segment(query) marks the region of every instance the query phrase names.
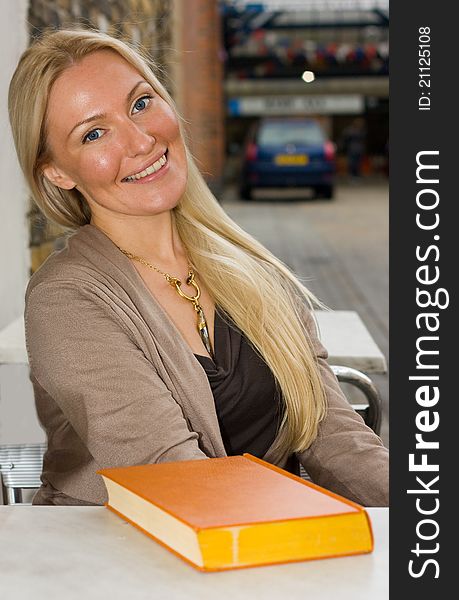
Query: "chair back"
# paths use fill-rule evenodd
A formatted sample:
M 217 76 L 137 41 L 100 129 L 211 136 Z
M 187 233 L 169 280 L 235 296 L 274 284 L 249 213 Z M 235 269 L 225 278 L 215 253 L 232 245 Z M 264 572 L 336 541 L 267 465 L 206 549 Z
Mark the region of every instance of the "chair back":
M 38 489 L 41 485 L 40 474 L 41 476 L 43 461 L 43 456 L 46 450 L 46 443 L 39 443 L 35 444 L 26 444 L 0 445 L 0 477 L 1 487 L 3 494 L 3 503 L 9 505 L 23 503 L 22 489 Z
M 340 383 L 346 383 L 356 387 L 366 396 L 367 404 L 351 404 L 355 411 L 361 415 L 367 425 L 378 435 L 380 434 L 382 415 L 382 408 L 380 395 L 376 387 L 370 378 L 365 374 L 355 369 L 345 366 L 332 365 L 331 368 Z

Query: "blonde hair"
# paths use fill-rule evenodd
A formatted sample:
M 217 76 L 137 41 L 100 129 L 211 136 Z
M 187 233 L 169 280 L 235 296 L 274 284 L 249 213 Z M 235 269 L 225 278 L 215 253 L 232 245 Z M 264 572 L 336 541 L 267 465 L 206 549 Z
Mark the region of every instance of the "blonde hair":
M 317 436 L 319 423 L 325 415 L 326 399 L 316 359 L 305 321 L 305 305 L 320 304 L 290 270 L 261 244 L 239 227 L 223 210 L 203 179 L 187 148 L 188 178 L 186 189 L 173 212 L 177 229 L 192 262 L 216 304 L 226 312 L 245 335 L 270 368 L 280 389 L 284 407 L 283 416 L 273 455 L 279 458 L 286 454 L 305 450 Z M 46 34 L 25 51 L 12 78 L 9 93 L 9 113 L 18 158 L 36 203 L 48 218 L 66 228 L 74 230 L 90 222 L 91 214 L 84 197 L 77 191 L 57 188 L 45 179 L 41 169 L 49 157 L 46 141 L 45 119 L 48 99 L 52 85 L 64 70 L 87 55 L 98 50 L 111 49 L 127 60 L 174 110 L 178 117 L 183 138 L 185 132 L 173 100 L 154 74 L 145 57 L 126 43 L 99 32 L 78 29 L 58 31 Z

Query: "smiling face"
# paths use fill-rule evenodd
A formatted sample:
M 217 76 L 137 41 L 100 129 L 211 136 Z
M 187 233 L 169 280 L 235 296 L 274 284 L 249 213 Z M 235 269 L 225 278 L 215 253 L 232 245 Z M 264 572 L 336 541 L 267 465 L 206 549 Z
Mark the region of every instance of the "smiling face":
M 172 209 L 178 202 L 185 189 L 187 177 L 186 156 L 177 118 L 173 110 L 132 65 L 114 51 L 100 50 L 89 55 L 63 72 L 53 84 L 48 103 L 46 124 L 47 130 L 47 142 L 51 158 L 43 170 L 45 176 L 55 185 L 64 189 L 76 188 L 82 193 L 91 208 L 92 222 L 123 218 L 127 216 L 149 216 Z

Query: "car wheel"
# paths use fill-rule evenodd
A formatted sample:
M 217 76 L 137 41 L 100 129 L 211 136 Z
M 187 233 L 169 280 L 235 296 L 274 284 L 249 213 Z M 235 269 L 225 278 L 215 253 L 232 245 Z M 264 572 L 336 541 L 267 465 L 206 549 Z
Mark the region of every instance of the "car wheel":
M 250 185 L 242 184 L 239 190 L 240 198 L 244 200 L 252 200 L 253 198 L 253 188 L 249 186 Z
M 334 195 L 334 189 L 333 185 L 328 185 L 324 187 L 323 195 L 324 194 L 324 199 L 333 199 Z
M 322 197 L 322 198 L 331 200 L 334 196 L 334 186 L 330 184 L 329 185 L 325 185 L 319 186 L 315 189 L 317 197 Z

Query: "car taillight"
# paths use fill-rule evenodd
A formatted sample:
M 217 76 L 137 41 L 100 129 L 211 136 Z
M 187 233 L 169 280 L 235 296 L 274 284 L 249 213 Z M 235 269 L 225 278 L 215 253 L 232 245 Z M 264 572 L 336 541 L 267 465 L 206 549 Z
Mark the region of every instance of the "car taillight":
M 326 141 L 324 145 L 324 151 L 325 159 L 329 161 L 333 161 L 335 159 L 335 155 L 336 149 L 335 151 L 335 146 L 332 142 L 328 141 Z
M 246 149 L 246 160 L 251 161 L 252 161 L 256 160 L 257 156 L 258 148 L 256 144 L 252 142 L 250 143 L 249 143 Z

